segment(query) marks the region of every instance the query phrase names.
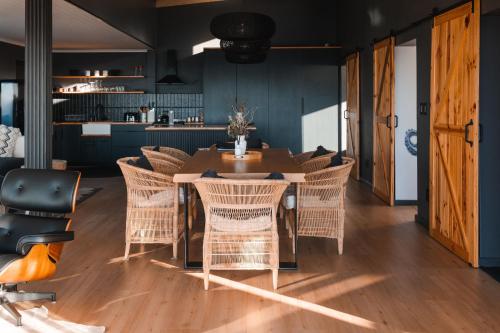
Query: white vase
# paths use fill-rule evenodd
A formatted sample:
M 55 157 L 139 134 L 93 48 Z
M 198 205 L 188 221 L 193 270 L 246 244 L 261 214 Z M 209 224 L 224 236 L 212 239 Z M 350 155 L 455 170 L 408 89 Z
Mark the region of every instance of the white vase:
M 246 154 L 246 149 L 247 143 L 244 135 L 240 135 L 235 141 L 235 156 L 237 157 L 241 157 Z

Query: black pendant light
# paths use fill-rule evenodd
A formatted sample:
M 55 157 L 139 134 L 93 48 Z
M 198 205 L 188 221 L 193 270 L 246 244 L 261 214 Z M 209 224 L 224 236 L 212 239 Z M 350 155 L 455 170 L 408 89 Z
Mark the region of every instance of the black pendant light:
M 233 12 L 223 14 L 215 17 L 211 23 L 210 29 L 213 35 L 221 40 L 220 45 L 225 52 L 227 61 L 240 64 L 246 64 L 263 62 L 266 58 L 266 53 L 269 49 L 271 44 L 270 39 L 275 34 L 276 26 L 274 20 L 270 17 L 263 14 L 247 12 Z

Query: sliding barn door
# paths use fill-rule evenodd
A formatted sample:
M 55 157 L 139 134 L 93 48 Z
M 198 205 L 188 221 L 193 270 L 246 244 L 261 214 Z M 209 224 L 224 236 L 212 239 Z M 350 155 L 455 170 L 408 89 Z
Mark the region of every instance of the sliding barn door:
M 349 56 L 346 61 L 347 77 L 347 109 L 344 115 L 347 125 L 347 156 L 352 158 L 355 160 L 355 164 L 351 171 L 351 175 L 354 179 L 359 180 L 359 172 L 360 168 L 359 157 L 359 110 L 360 112 L 359 103 L 360 99 L 359 76 L 359 53 L 357 52 Z
M 373 172 L 372 187 L 374 193 L 390 205 L 394 205 L 394 141 L 395 133 L 394 128 L 395 124 L 394 109 L 394 38 L 392 37 L 374 45 L 373 82 L 374 87 L 373 106 Z
M 472 2 L 436 17 L 432 34 L 431 91 L 430 172 L 430 234 L 450 250 L 474 266 L 478 265 L 478 154 L 479 58 L 479 1 L 475 1 L 475 11 Z

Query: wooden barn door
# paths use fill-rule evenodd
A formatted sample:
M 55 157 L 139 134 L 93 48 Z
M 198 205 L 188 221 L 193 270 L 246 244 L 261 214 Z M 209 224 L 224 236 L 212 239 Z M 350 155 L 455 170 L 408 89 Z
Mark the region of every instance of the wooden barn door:
M 359 109 L 360 96 L 359 73 L 359 53 L 357 52 L 347 57 L 346 63 L 347 75 L 347 109 L 344 115 L 347 121 L 347 156 L 352 158 L 355 160 L 355 164 L 351 171 L 351 175 L 354 179 L 359 180 L 360 161 L 359 158 L 359 115 L 360 107 Z
M 373 168 L 372 187 L 374 193 L 390 205 L 394 205 L 394 139 L 395 133 L 394 129 L 395 125 L 394 100 L 394 38 L 392 37 L 374 45 L 374 53 L 373 84 L 374 85 L 373 108 Z
M 469 3 L 436 17 L 432 33 L 431 88 L 430 167 L 430 235 L 473 266 L 478 265 L 478 149 L 479 55 L 479 1 L 475 1 L 475 7 Z

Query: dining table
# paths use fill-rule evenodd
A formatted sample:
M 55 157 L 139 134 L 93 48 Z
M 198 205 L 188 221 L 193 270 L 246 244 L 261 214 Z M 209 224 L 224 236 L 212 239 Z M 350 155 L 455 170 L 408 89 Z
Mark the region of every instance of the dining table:
M 203 150 L 199 150 L 189 159 L 184 164 L 178 172 L 173 176 L 173 182 L 183 187 L 184 211 L 184 257 L 184 267 L 187 269 L 202 269 L 202 261 L 190 260 L 190 241 L 188 223 L 189 197 L 189 186 L 203 174 L 206 170 L 214 170 L 219 175 L 226 178 L 235 179 L 260 179 L 264 178 L 273 172 L 280 173 L 292 184 L 299 184 L 305 181 L 305 174 L 294 160 L 288 148 L 270 148 L 268 149 L 253 149 L 250 151 L 256 151 L 261 153 L 261 158 L 251 160 L 231 158 L 223 158 L 223 154 L 228 152 L 215 149 Z M 295 252 L 293 255 L 293 261 L 280 261 L 280 270 L 294 270 L 298 269 L 297 260 L 298 248 L 297 237 L 294 237 L 293 242 L 295 242 Z M 298 216 L 295 213 L 294 235 L 297 235 Z M 295 192 L 299 186 L 294 186 Z

